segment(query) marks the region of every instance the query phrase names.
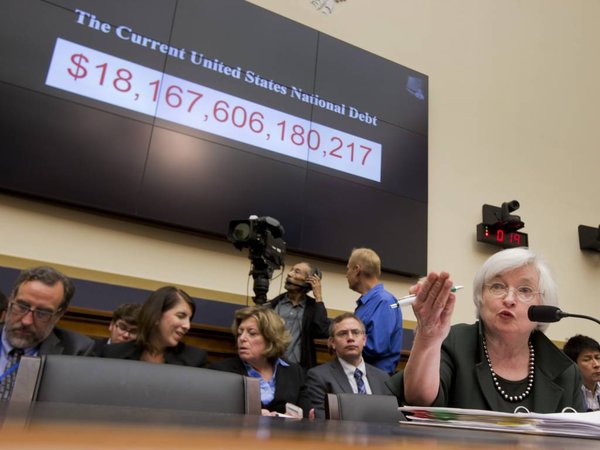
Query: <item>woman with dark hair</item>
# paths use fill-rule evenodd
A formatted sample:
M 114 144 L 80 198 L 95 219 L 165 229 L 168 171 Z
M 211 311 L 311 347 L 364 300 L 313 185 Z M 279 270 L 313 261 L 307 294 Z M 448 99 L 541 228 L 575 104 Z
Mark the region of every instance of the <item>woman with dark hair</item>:
M 142 306 L 138 318 L 138 335 L 136 340 L 117 344 L 107 345 L 103 350 L 101 356 L 111 358 L 140 360 L 149 362 L 201 367 L 205 366 L 207 356 L 206 351 L 192 346 L 187 346 L 181 341 L 190 328 L 191 320 L 195 312 L 195 304 L 186 292 L 173 286 L 164 286 L 153 292 Z
M 304 371 L 300 365 L 281 359 L 287 348 L 291 338 L 285 327 L 283 319 L 272 309 L 264 307 L 247 307 L 236 311 L 232 330 L 237 339 L 238 356 L 211 364 L 209 368 L 213 369 L 241 374 L 259 379 L 263 411 L 263 415 L 274 415 L 286 412 L 286 403 L 298 404 L 300 390 L 304 382 Z

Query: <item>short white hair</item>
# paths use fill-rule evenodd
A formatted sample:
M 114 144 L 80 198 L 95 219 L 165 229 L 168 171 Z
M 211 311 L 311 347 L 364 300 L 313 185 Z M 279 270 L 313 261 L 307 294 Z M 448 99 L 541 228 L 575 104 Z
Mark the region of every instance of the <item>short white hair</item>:
M 473 284 L 473 299 L 476 309 L 477 318 L 480 318 L 480 310 L 483 299 L 483 288 L 485 284 L 498 275 L 529 265 L 536 269 L 539 277 L 539 284 L 537 288 L 540 292 L 541 303 L 547 305 L 558 306 L 557 286 L 546 263 L 538 256 L 527 248 L 519 247 L 517 248 L 505 249 L 493 255 L 485 261 L 475 276 Z M 544 331 L 548 328 L 548 323 L 538 323 L 537 327 L 540 331 Z

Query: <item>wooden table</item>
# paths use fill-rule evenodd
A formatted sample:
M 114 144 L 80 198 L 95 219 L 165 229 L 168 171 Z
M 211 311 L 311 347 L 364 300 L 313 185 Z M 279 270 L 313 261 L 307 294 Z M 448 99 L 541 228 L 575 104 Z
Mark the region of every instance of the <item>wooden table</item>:
M 124 449 L 131 450 L 177 449 L 304 450 L 326 449 L 330 450 L 364 448 L 371 450 L 395 449 L 444 450 L 496 449 L 509 450 L 559 450 L 584 450 L 600 448 L 600 440 L 578 439 L 495 432 L 427 427 L 402 424 L 394 425 L 339 421 L 314 421 L 239 415 L 209 414 L 186 411 L 154 410 L 66 404 L 39 404 L 27 414 L 26 421 L 6 419 L 0 433 L 0 449 L 41 450 L 53 449 L 68 450 Z

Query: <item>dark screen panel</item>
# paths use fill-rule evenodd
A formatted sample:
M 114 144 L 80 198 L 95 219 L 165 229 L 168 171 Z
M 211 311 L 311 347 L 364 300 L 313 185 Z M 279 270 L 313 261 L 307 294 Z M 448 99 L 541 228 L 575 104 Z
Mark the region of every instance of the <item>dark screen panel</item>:
M 253 214 L 275 216 L 286 229 L 285 239 L 292 250 L 343 261 L 352 247 L 366 244 L 381 254 L 385 269 L 406 274 L 425 274 L 427 247 L 427 80 L 426 76 L 239 0 L 170 1 L 8 0 L 0 20 L 0 90 L 3 100 L 1 110 L 0 189 L 57 200 L 224 237 L 229 221 Z
M 372 112 L 381 121 L 387 122 L 423 135 L 427 135 L 428 117 L 428 80 L 426 76 L 410 69 L 360 49 L 329 36 L 320 34 L 318 68 L 316 78 L 316 90 L 335 101 L 348 103 L 360 111 Z
M 167 73 L 175 72 L 180 76 L 274 108 L 282 109 L 296 115 L 306 115 L 305 105 L 271 89 L 258 87 L 258 80 L 265 80 L 289 87 L 296 86 L 312 92 L 314 85 L 318 32 L 266 11 L 248 3 L 236 1 L 185 0 L 179 2 L 175 17 L 171 44 L 192 50 L 209 60 L 215 59 L 231 67 L 240 69 L 240 78 L 224 76 L 217 71 L 208 69 L 199 64 L 189 64 L 191 57 L 185 60 L 169 59 Z
M 297 197 L 302 198 L 302 194 L 306 170 L 268 158 L 242 152 L 235 148 L 189 137 L 166 130 L 155 129 L 138 212 L 140 216 L 196 230 L 200 223 L 210 230 L 226 231 L 230 220 L 236 217 L 244 218 L 251 214 L 276 216 L 285 226 L 287 241 L 299 243 L 299 223 L 296 219 L 301 210 L 293 199 Z
M 0 83 L 0 95 L 3 104 L 0 110 L 0 138 L 2 143 L 0 171 L 0 186 L 10 190 L 122 213 L 131 214 L 137 202 L 151 130 L 151 126 L 66 101 L 54 99 L 46 95 Z
M 170 18 L 174 9 L 174 1 L 151 0 L 147 2 L 143 0 L 135 0 L 127 3 L 127 7 L 123 7 L 121 2 L 117 0 L 99 2 L 89 1 L 53 1 L 57 6 L 41 1 L 30 0 L 24 1 L 8 0 L 7 14 L 0 15 L 0 52 L 3 56 L 3 62 L 0 66 L 0 81 L 67 99 L 93 107 L 99 106 L 106 111 L 152 123 L 152 116 L 125 111 L 106 102 L 100 105 L 94 100 L 46 85 L 45 82 L 56 41 L 58 37 L 110 54 L 116 54 L 125 59 L 159 70 L 163 68 L 167 57 L 163 54 L 118 38 L 115 31 L 116 27 L 123 24 L 135 34 L 154 36 L 155 39 L 168 41 L 171 29 Z M 99 22 L 108 24 L 111 31 L 105 33 L 90 26 L 77 24 L 77 9 L 95 14 Z M 92 64 L 87 64 L 88 78 L 99 78 L 99 70 Z M 76 59 L 78 55 L 68 55 Z M 109 85 L 111 81 L 106 81 L 104 85 Z M 144 14 L 140 14 L 139 10 L 144 10 Z M 73 72 L 78 69 L 73 65 Z
M 337 178 L 309 171 L 306 208 L 307 212 L 303 223 L 301 248 L 314 254 L 331 254 L 340 255 L 339 260 L 346 260 L 353 247 L 371 247 L 379 254 L 383 266 L 389 267 L 410 258 L 413 267 L 426 268 L 426 254 L 421 253 L 422 243 L 427 238 L 427 223 L 426 204 L 394 195 L 386 192 L 381 192 L 374 196 L 369 188 L 356 184 L 348 184 Z M 324 228 L 332 232 L 323 233 Z M 403 272 L 408 275 L 413 272 Z

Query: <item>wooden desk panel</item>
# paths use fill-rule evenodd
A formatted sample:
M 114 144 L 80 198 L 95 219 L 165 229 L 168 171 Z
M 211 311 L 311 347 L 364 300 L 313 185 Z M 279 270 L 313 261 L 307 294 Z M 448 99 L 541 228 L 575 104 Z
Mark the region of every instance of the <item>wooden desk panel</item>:
M 181 411 L 164 411 L 167 422 L 146 421 L 145 412 L 138 413 L 137 423 L 129 424 L 120 417 L 117 410 L 104 409 L 104 413 L 112 411 L 112 421 L 85 421 L 86 413 L 90 413 L 90 405 L 80 411 L 77 419 L 63 422 L 58 418 L 65 405 L 60 405 L 58 414 L 49 407 L 44 414 L 36 416 L 26 427 L 5 423 L 1 434 L 0 449 L 37 450 L 55 448 L 63 450 L 128 449 L 188 449 L 291 450 L 324 449 L 330 450 L 355 449 L 384 450 L 390 449 L 441 450 L 469 450 L 473 449 L 508 450 L 570 450 L 574 448 L 581 450 L 598 449 L 598 441 L 583 439 L 564 438 L 484 431 L 414 427 L 402 425 L 369 424 L 360 422 L 298 420 L 255 416 L 227 415 L 190 413 L 182 416 L 183 422 L 178 425 L 174 419 Z M 160 416 L 160 412 L 155 410 L 154 420 Z M 71 410 L 77 410 L 79 405 L 70 405 Z M 137 414 L 134 409 L 126 414 Z

